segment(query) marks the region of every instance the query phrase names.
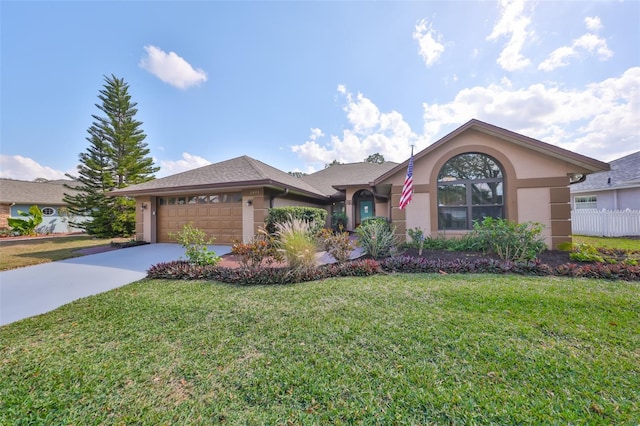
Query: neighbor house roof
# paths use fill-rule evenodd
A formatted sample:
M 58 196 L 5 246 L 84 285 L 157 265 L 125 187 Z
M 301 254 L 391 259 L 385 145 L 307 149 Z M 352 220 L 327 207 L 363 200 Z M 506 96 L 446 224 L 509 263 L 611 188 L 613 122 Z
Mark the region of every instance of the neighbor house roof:
M 63 199 L 65 193 L 76 193 L 72 190 L 64 187 L 64 184 L 73 184 L 74 181 L 68 180 L 61 180 L 41 182 L 16 180 L 10 179 L 0 179 L 0 203 L 7 204 L 13 203 L 20 204 L 36 204 L 40 206 L 47 205 L 59 205 L 64 204 Z
M 356 186 L 369 185 L 380 175 L 396 167 L 399 163 L 391 162 L 385 162 L 381 164 L 362 162 L 361 163 L 339 164 L 332 165 L 322 170 L 309 175 L 302 176 L 301 179 L 319 190 L 326 195 L 337 195 L 338 190 L 350 186 Z
M 610 162 L 610 170 L 588 175 L 583 182 L 571 185 L 571 192 L 575 193 L 627 188 L 640 187 L 640 151 L 639 151 Z
M 414 161 L 418 160 L 422 157 L 429 154 L 450 140 L 455 138 L 461 134 L 468 131 L 473 130 L 505 140 L 515 144 L 544 154 L 561 160 L 586 170 L 593 173 L 609 170 L 609 166 L 607 163 L 564 149 L 557 146 L 510 131 L 475 119 L 473 119 L 421 151 L 414 156 Z M 377 184 L 401 171 L 405 174 L 409 159 L 407 160 L 393 169 L 377 178 L 374 182 Z
M 163 194 L 214 189 L 237 189 L 262 186 L 271 187 L 318 198 L 326 198 L 325 194 L 301 179 L 245 155 L 210 165 L 143 183 L 112 191 L 111 195 L 146 195 Z

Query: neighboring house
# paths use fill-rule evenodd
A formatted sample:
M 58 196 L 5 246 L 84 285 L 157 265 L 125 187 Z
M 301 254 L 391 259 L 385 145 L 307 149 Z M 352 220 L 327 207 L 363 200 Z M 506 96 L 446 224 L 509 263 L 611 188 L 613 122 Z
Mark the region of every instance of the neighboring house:
M 0 228 L 8 228 L 7 218 L 20 218 L 18 211 L 28 212 L 31 206 L 36 205 L 40 208 L 43 214 L 43 221 L 37 230 L 41 233 L 63 233 L 80 231 L 68 225 L 69 219 L 63 200 L 64 194 L 73 192 L 63 186 L 73 182 L 69 180 L 39 181 L 25 181 L 9 179 L 0 179 Z
M 328 212 L 345 211 L 348 217 L 347 230 L 353 230 L 367 217 L 378 216 L 385 217 L 396 226 L 398 235 L 405 240 L 407 229 L 420 228 L 428 235 L 461 236 L 472 228 L 473 220 L 487 216 L 502 217 L 516 222 L 533 221 L 544 224 L 546 244 L 551 248 L 571 239 L 570 204 L 569 184 L 584 175 L 608 170 L 608 164 L 477 120 L 472 120 L 414 156 L 413 185 L 413 201 L 404 210 L 398 207 L 409 159 L 401 164 L 387 162 L 382 164 L 360 163 L 334 165 L 316 173 L 298 178 L 249 157 L 243 156 L 193 170 L 113 191 L 111 195 L 126 195 L 135 197 L 137 202 L 137 238 L 154 243 L 174 241 L 171 236 L 189 222 L 213 235 L 218 243 L 230 243 L 236 240 L 249 240 L 263 224 L 269 208 L 290 205 L 301 205 L 325 208 Z
M 613 210 L 640 210 L 640 151 L 634 153 L 610 162 L 610 170 L 587 175 L 584 181 L 571 186 L 572 208 L 578 210 L 584 209 Z

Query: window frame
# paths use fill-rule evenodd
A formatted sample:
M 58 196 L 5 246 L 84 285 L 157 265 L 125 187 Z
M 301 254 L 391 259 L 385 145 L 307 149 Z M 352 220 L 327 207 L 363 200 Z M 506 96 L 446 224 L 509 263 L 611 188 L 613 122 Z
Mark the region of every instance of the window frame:
M 575 210 L 579 210 L 596 209 L 597 211 L 597 195 L 575 195 L 573 201 L 573 205 Z M 584 201 L 581 199 L 591 199 Z M 586 205 L 594 205 L 592 206 L 584 206 Z
M 473 229 L 473 221 L 487 217 L 506 218 L 505 200 L 506 190 L 505 186 L 506 178 L 504 168 L 493 156 L 479 152 L 466 152 L 454 156 L 447 160 L 438 172 L 437 179 L 437 192 L 436 197 L 438 217 L 438 230 L 447 231 L 467 231 Z M 485 157 L 493 163 L 499 172 L 497 176 L 466 179 L 457 179 L 450 176 L 446 180 L 442 175 L 448 164 L 458 158 L 470 155 L 476 155 Z M 474 188 L 484 184 L 496 184 L 494 188 L 488 188 L 495 192 L 493 198 L 500 198 L 500 203 L 480 203 L 474 196 Z M 441 203 L 441 191 L 448 187 L 464 188 L 464 193 L 451 197 L 451 201 L 446 204 Z M 493 210 L 493 214 L 482 214 L 482 210 L 486 211 Z
M 42 214 L 44 217 L 48 217 L 55 216 L 56 214 L 56 210 L 54 207 L 46 206 L 41 209 Z M 45 210 L 47 210 L 50 209 L 51 211 L 51 213 L 45 213 Z

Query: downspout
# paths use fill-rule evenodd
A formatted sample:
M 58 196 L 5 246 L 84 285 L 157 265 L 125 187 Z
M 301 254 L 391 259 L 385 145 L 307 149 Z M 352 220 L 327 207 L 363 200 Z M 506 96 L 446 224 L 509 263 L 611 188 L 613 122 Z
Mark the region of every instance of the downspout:
M 288 196 L 289 190 L 288 188 L 284 188 L 284 190 L 282 193 L 270 196 L 269 208 L 273 208 L 273 202 L 275 198 L 280 197 Z

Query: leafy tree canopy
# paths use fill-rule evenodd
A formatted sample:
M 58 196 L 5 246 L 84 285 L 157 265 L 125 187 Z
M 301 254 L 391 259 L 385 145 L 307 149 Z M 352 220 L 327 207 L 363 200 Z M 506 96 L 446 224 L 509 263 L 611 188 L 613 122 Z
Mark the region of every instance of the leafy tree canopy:
M 335 165 L 344 164 L 340 162 L 336 159 L 334 159 L 331 163 L 327 164 L 325 164 L 325 168 L 328 168 Z
M 301 178 L 299 177 L 305 176 L 308 174 L 298 171 L 291 171 L 287 173 L 294 177 Z
M 385 160 L 382 154 L 378 153 L 374 153 L 374 154 L 369 155 L 364 161 L 368 163 L 382 164 L 386 161 Z

